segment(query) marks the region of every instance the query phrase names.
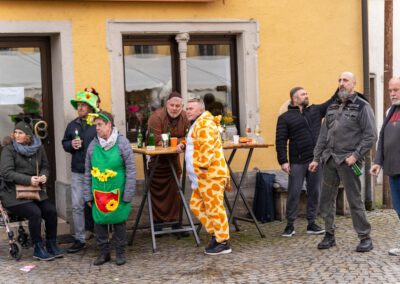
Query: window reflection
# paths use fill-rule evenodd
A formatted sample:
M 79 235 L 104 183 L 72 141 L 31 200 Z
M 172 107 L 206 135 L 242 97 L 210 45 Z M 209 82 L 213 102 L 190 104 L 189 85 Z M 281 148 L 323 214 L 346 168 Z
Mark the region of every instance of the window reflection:
M 188 46 L 188 57 L 187 61 L 188 69 L 188 92 L 192 95 L 198 97 L 202 97 L 205 103 L 207 109 L 215 115 L 222 115 L 228 111 L 232 110 L 231 72 L 230 46 L 227 44 L 192 44 Z
M 40 48 L 33 47 L 23 48 L 14 48 L 2 47 L 0 50 L 0 134 L 7 135 L 13 131 L 15 121 L 23 119 L 28 122 L 33 122 L 33 120 L 39 120 L 43 117 L 42 102 L 42 88 L 41 67 Z
M 134 45 L 132 46 L 124 46 L 125 80 L 126 124 L 128 140 L 135 142 L 139 129 L 144 133 L 147 128 L 147 121 L 152 111 L 164 105 L 164 101 L 172 89 L 172 75 L 171 52 L 169 45 Z

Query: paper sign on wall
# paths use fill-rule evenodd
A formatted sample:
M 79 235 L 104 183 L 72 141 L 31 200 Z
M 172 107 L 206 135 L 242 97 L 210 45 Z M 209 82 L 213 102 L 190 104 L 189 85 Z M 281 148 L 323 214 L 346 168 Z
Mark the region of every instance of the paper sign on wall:
M 0 88 L 0 105 L 7 105 L 20 104 L 24 104 L 24 87 L 2 87 L 4 88 Z

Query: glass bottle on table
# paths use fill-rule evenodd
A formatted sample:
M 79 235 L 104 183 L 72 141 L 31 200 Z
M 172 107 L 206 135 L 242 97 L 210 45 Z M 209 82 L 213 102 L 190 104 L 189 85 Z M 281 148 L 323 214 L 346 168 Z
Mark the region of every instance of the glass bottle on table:
M 149 135 L 148 143 L 147 148 L 147 150 L 154 150 L 155 148 L 155 139 L 154 132 L 152 128 L 150 128 Z
M 251 133 L 251 129 L 249 125 L 246 125 L 245 132 L 245 133 L 248 139 L 249 137 L 250 139 Z
M 256 141 L 257 143 L 261 143 L 262 138 L 260 137 L 261 133 L 261 128 L 260 130 L 259 124 L 257 124 L 254 130 L 254 134 L 256 135 Z
M 141 131 L 140 126 L 138 130 L 137 143 L 137 147 L 139 148 L 143 148 L 144 144 L 143 146 L 143 135 Z

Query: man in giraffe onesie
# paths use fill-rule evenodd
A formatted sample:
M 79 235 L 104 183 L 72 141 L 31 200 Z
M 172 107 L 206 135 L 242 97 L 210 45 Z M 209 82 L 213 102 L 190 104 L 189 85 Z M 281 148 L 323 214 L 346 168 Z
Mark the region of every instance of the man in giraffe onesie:
M 185 156 L 187 171 L 191 182 L 192 192 L 190 207 L 193 213 L 212 236 L 211 241 L 205 249 L 204 253 L 210 255 L 226 254 L 232 251 L 229 244 L 229 226 L 224 204 L 224 191 L 229 181 L 229 171 L 224 156 L 221 139 L 218 128 L 220 120 L 220 116 L 216 117 L 212 116 L 211 113 L 205 110 L 204 101 L 197 99 L 188 100 L 187 109 L 187 117 L 192 124 L 187 136 Z M 180 149 L 184 145 L 178 145 L 178 152 Z

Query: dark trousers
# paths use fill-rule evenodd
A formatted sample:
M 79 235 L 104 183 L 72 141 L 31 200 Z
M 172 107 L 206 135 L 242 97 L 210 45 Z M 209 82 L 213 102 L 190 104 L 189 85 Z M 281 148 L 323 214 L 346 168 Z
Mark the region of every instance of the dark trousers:
M 358 235 L 359 239 L 364 239 L 370 236 L 371 224 L 368 222 L 364 204 L 361 194 L 361 183 L 359 178 L 348 165 L 344 163 L 338 164 L 335 162 L 333 158 L 330 158 L 323 167 L 323 180 L 320 210 L 321 210 L 321 214 L 325 221 L 325 231 L 332 234 L 334 233 L 334 223 L 336 212 L 336 203 L 338 191 L 338 187 L 341 181 L 343 185 L 350 208 L 353 226 Z
M 92 212 L 92 208 L 87 205 L 89 204 L 85 203 L 85 210 L 84 214 L 85 218 L 85 230 L 93 232 L 94 230 L 94 222 Z
M 55 207 L 48 199 L 41 201 L 35 201 L 14 206 L 8 207 L 7 206 L 7 210 L 23 218 L 28 219 L 28 223 L 30 235 L 33 243 L 37 243 L 42 241 L 41 234 L 41 226 L 42 218 L 45 222 L 45 233 L 47 239 L 54 238 L 57 236 L 57 212 Z
M 109 254 L 110 252 L 109 236 L 108 230 L 110 225 L 96 224 L 95 222 L 94 226 L 96 237 L 97 244 L 100 250 L 101 254 Z M 114 230 L 113 234 L 113 238 L 115 246 L 116 252 L 118 254 L 125 254 L 126 238 L 126 221 L 120 223 L 112 225 Z
M 303 186 L 304 180 L 306 180 L 307 190 L 307 217 L 308 223 L 313 223 L 316 219 L 319 202 L 320 193 L 321 185 L 321 180 L 322 176 L 320 166 L 317 170 L 317 172 L 313 173 L 308 171 L 308 163 L 303 164 L 290 164 L 291 170 L 289 177 L 288 191 L 288 195 L 286 207 L 286 216 L 288 224 L 293 224 L 297 216 L 298 212 L 298 206 L 300 198 L 301 191 Z

